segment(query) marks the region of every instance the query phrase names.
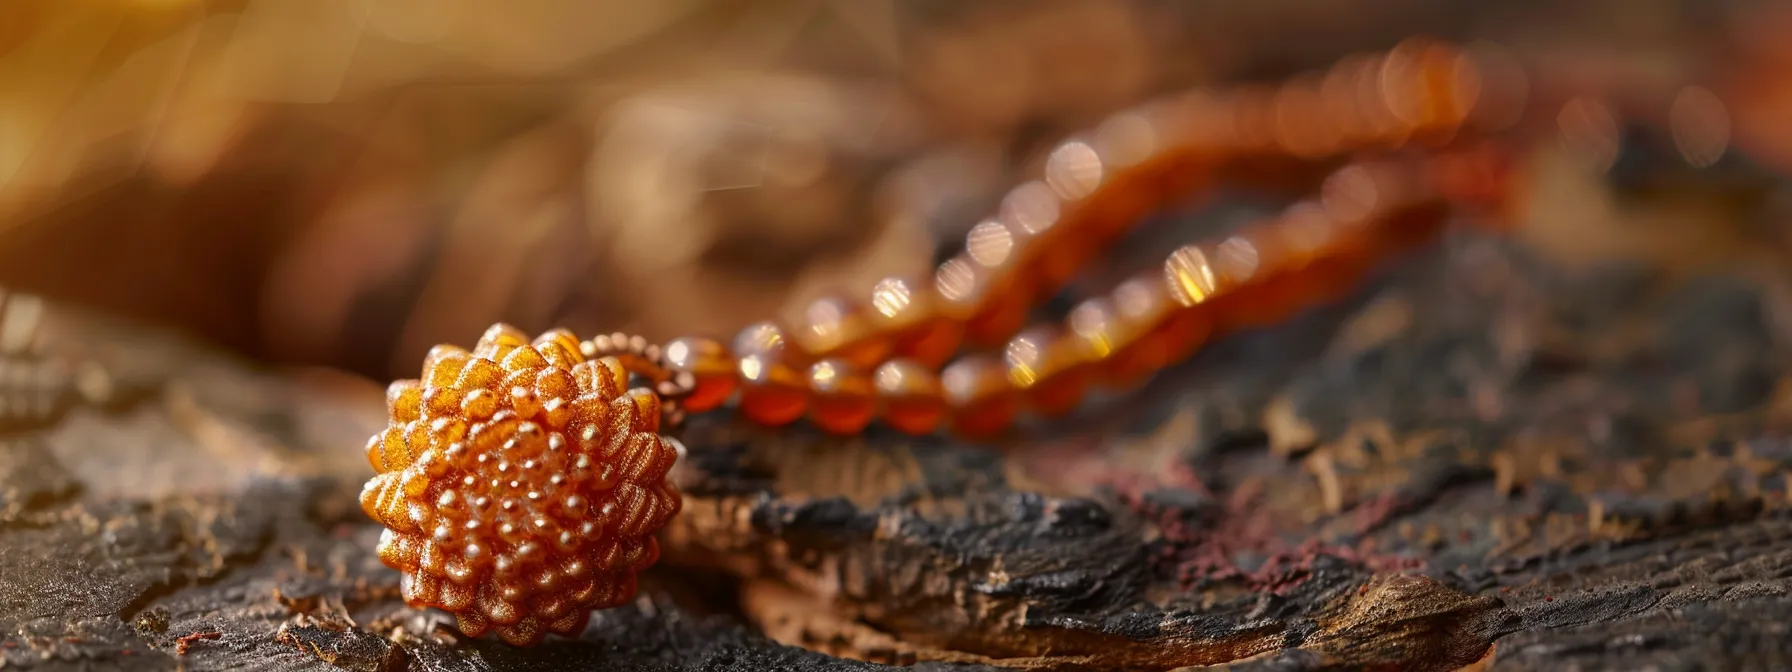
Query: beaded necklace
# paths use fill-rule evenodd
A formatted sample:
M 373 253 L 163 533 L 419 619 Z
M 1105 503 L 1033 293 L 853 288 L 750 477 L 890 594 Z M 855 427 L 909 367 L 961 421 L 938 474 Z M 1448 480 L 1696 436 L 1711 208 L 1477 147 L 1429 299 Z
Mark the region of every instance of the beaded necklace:
M 685 448 L 668 435 L 686 416 L 732 405 L 742 417 L 771 428 L 807 419 L 823 431 L 850 436 L 875 421 L 914 435 L 944 429 L 971 440 L 994 440 L 1022 415 L 1056 416 L 1069 411 L 1094 387 L 1130 387 L 1225 332 L 1272 323 L 1345 291 L 1373 264 L 1428 237 L 1454 215 L 1510 203 L 1506 156 L 1491 136 L 1519 122 L 1526 87 L 1507 60 L 1417 39 L 1378 56 L 1348 59 L 1327 72 L 1285 84 L 1178 96 L 1122 112 L 1052 151 L 1039 178 L 1012 189 L 995 215 L 970 229 L 963 253 L 943 263 L 927 282 L 894 277 L 875 284 L 863 300 L 826 299 L 812 305 L 800 324 L 755 323 L 730 342 L 692 336 L 657 345 L 623 333 L 583 340 L 562 329 L 531 338 L 509 325 L 494 325 L 472 347 L 436 346 L 425 358 L 420 379 L 394 382 L 388 390 L 389 427 L 370 439 L 365 453 L 376 473 L 360 495 L 364 510 L 385 527 L 377 552 L 383 563 L 401 571 L 406 603 L 450 611 L 469 637 L 492 631 L 515 646 L 582 631 L 592 610 L 622 605 L 635 595 L 636 575 L 659 557 L 654 534 L 680 511 L 681 497 L 666 475 Z M 1252 161 L 1333 167 L 1313 196 L 1219 239 L 1177 248 L 1158 268 L 1119 283 L 1108 295 L 1082 302 L 1058 325 L 1026 326 L 1028 314 L 1149 212 L 1223 184 L 1249 181 Z

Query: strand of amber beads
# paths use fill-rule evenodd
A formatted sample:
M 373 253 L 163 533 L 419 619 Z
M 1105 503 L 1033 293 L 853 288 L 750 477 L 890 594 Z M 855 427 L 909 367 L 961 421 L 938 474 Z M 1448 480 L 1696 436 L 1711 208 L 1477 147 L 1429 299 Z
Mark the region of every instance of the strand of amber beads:
M 1216 333 L 1271 322 L 1342 290 L 1375 259 L 1402 248 L 1437 226 L 1452 201 L 1488 190 L 1476 161 L 1446 152 L 1350 164 L 1330 174 L 1316 197 L 1216 242 L 1182 247 L 1157 268 L 1077 306 L 1062 324 L 1022 329 L 1031 309 L 1148 212 L 1237 175 L 1231 163 L 1271 157 L 1318 163 L 1363 150 L 1389 152 L 1410 144 L 1441 144 L 1478 113 L 1476 60 L 1441 45 L 1415 40 L 1381 56 L 1347 60 L 1329 72 L 1275 88 L 1244 88 L 1221 96 L 1186 96 L 1118 114 L 1088 135 L 1062 144 L 1046 159 L 1043 176 L 1009 192 L 995 216 L 970 229 L 964 253 L 940 266 L 929 283 L 893 278 L 877 283 L 866 303 L 831 298 L 814 304 L 794 331 L 769 322 L 753 325 L 728 344 L 704 338 L 680 338 L 659 349 L 620 333 L 583 342 L 560 330 L 531 341 L 504 324 L 491 328 L 471 352 L 442 345 L 428 355 L 420 380 L 395 382 L 388 392 L 390 427 L 370 441 L 366 455 L 377 473 L 362 493 L 362 507 L 385 527 L 378 551 L 383 562 L 403 572 L 402 595 L 409 605 L 449 610 L 470 637 L 490 631 L 518 646 L 582 629 L 591 610 L 620 604 L 634 595 L 636 574 L 657 558 L 656 532 L 680 509 L 680 496 L 665 477 L 680 449 L 659 432 L 687 412 L 706 412 L 734 401 L 745 418 L 774 427 L 807 417 L 824 431 L 851 435 L 879 418 L 901 431 L 924 435 L 945 426 L 972 438 L 1000 434 L 1022 413 L 1056 416 L 1073 408 L 1096 385 L 1127 385 L 1189 355 Z M 631 377 L 647 379 L 654 387 L 629 389 Z
M 737 387 L 741 389 L 740 413 L 760 424 L 780 426 L 807 415 L 814 425 L 836 434 L 855 434 L 880 415 L 892 426 L 907 433 L 930 434 L 944 422 L 961 435 L 982 439 L 1003 431 L 1023 410 L 1050 417 L 1073 409 L 1093 385 L 1125 386 L 1188 356 L 1214 334 L 1273 322 L 1344 290 L 1376 259 L 1424 238 L 1446 215 L 1446 193 L 1430 178 L 1432 161 L 1406 161 L 1352 164 L 1330 176 L 1317 199 L 1296 203 L 1277 217 L 1248 226 L 1221 241 L 1184 246 L 1170 255 L 1159 270 L 1124 281 L 1109 295 L 1079 303 L 1062 326 L 1034 327 L 1009 340 L 998 354 L 973 354 L 956 360 L 939 373 L 919 360 L 898 357 L 868 371 L 842 359 L 825 359 L 810 366 L 806 375 L 776 362 L 787 346 L 765 326 L 748 332 L 737 347 L 750 352 L 731 370 L 728 348 L 708 339 L 682 338 L 668 345 L 668 365 L 695 373 L 695 385 L 704 401 L 718 405 Z
M 1052 417 L 1073 408 L 1091 384 L 1125 385 L 1186 356 L 1214 333 L 1270 322 L 1338 293 L 1375 258 L 1398 249 L 1442 219 L 1442 201 L 1466 188 L 1434 185 L 1428 172 L 1462 164 L 1448 153 L 1343 168 L 1325 180 L 1320 198 L 1209 246 L 1187 246 L 1168 259 L 1165 272 L 1124 282 L 1108 297 L 1082 303 L 1062 326 L 1021 327 L 1035 305 L 1147 211 L 1210 186 L 1229 161 L 1269 156 L 1311 161 L 1367 149 L 1387 152 L 1409 144 L 1447 141 L 1495 99 L 1482 98 L 1476 58 L 1443 45 L 1415 39 L 1381 56 L 1348 59 L 1329 71 L 1275 88 L 1249 87 L 1221 95 L 1182 96 L 1116 115 L 1087 136 L 1062 143 L 1046 160 L 1043 177 L 1010 191 L 995 216 L 971 228 L 963 254 L 940 265 L 931 284 L 890 277 L 876 284 L 866 303 L 828 297 L 813 304 L 793 329 L 765 321 L 744 329 L 731 345 L 704 338 L 682 338 L 667 345 L 668 365 L 694 375 L 697 392 L 684 404 L 691 413 L 711 410 L 734 398 L 745 418 L 777 427 L 806 417 L 829 433 L 854 434 L 879 416 L 903 432 L 928 433 L 945 421 L 962 434 L 981 438 L 1000 431 L 1023 410 Z M 939 366 L 965 349 L 971 352 L 940 371 Z
M 360 496 L 364 510 L 385 527 L 377 552 L 384 563 L 403 572 L 401 592 L 408 605 L 440 608 L 455 615 L 461 632 L 475 637 L 493 629 L 506 643 L 531 645 L 549 632 L 573 634 L 583 629 L 591 610 L 619 605 L 634 596 L 636 573 L 657 560 L 656 532 L 681 509 L 680 496 L 664 476 L 679 455 L 675 443 L 659 434 L 663 404 L 651 389 L 628 389 L 630 372 L 619 357 L 585 358 L 577 339 L 565 331 L 551 331 L 532 342 L 514 328 L 497 324 L 470 351 L 440 345 L 427 356 L 420 380 L 397 381 L 388 388 L 389 428 L 369 441 L 366 456 L 377 473 Z
M 865 302 L 830 296 L 815 302 L 789 330 L 768 322 L 749 327 L 735 343 L 738 353 L 765 356 L 766 341 L 777 340 L 782 364 L 798 368 L 834 357 L 866 370 L 899 356 L 937 367 L 965 346 L 998 349 L 1021 330 L 1030 309 L 1063 286 L 1080 268 L 1151 211 L 1204 192 L 1233 162 L 1271 156 L 1318 162 L 1362 149 L 1383 150 L 1448 139 L 1484 108 L 1499 108 L 1499 99 L 1483 98 L 1478 57 L 1434 42 L 1414 39 L 1382 55 L 1346 60 L 1324 74 L 1300 78 L 1279 87 L 1244 87 L 1227 93 L 1182 95 L 1116 114 L 1089 133 L 1062 143 L 1046 157 L 1041 177 L 1012 189 L 993 216 L 968 231 L 963 253 L 941 264 L 928 283 L 893 277 L 876 283 Z M 788 385 L 771 384 L 767 395 L 788 398 Z M 786 335 L 795 347 L 782 349 Z

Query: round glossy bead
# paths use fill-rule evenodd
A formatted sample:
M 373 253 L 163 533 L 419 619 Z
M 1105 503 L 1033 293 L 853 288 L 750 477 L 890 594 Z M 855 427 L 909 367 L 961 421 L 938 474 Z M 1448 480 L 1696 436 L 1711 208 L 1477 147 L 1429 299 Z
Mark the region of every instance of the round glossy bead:
M 1034 285 L 1035 294 L 1044 294 L 1060 288 L 1069 281 L 1092 259 L 1098 256 L 1106 246 L 1122 229 L 1114 223 L 1130 221 L 1118 211 L 1134 209 L 1126 199 L 1138 200 L 1138 194 L 1120 194 L 1113 196 L 1099 196 L 1087 202 L 1077 204 L 1063 215 L 1065 228 L 1054 236 L 1049 245 L 1042 245 L 1034 252 L 1027 272 Z
M 1041 183 L 1029 183 L 1013 190 L 1004 200 L 1000 217 L 980 223 L 968 233 L 964 257 L 975 266 L 980 278 L 974 308 L 965 320 L 965 339 L 980 346 L 998 345 L 1023 327 L 1033 299 L 1032 289 L 1024 276 L 1030 269 L 1028 263 L 1038 253 L 1032 240 L 1055 224 L 1060 214 L 1059 204 L 1049 188 Z
M 725 403 L 734 392 L 738 384 L 736 366 L 731 354 L 720 342 L 705 338 L 685 337 L 667 343 L 663 351 L 667 365 L 672 371 L 691 373 L 694 383 L 693 391 L 681 400 L 682 407 L 688 412 L 699 413 L 714 409 Z
M 871 378 L 845 360 L 829 358 L 810 366 L 808 378 L 812 396 L 809 405 L 809 416 L 813 424 L 827 432 L 842 435 L 856 434 L 871 422 L 877 406 L 877 398 Z
M 1016 187 L 1005 196 L 999 211 L 999 219 L 1007 229 L 1014 232 L 1017 244 L 1024 245 L 1029 239 L 1038 238 L 1056 228 L 1064 212 L 1063 200 L 1052 186 L 1042 181 L 1032 181 Z M 1019 258 L 1027 258 L 1023 253 Z
M 838 358 L 854 365 L 868 369 L 887 358 L 891 348 L 891 339 L 887 332 L 875 329 L 865 308 L 845 299 L 837 298 L 824 298 L 812 303 L 805 312 L 801 323 L 792 330 L 791 336 L 810 359 Z
M 754 355 L 764 355 L 782 358 L 787 352 L 788 340 L 783 330 L 773 322 L 763 321 L 745 327 L 735 338 L 732 345 L 732 352 L 740 358 Z
M 890 331 L 898 331 L 910 329 L 933 318 L 936 298 L 931 287 L 924 286 L 904 278 L 890 277 L 881 280 L 873 285 L 869 303 L 869 317 L 878 328 Z
M 938 318 L 902 334 L 895 340 L 892 352 L 894 356 L 907 358 L 932 367 L 938 367 L 950 359 L 957 351 L 964 338 L 964 324 L 953 320 Z
M 1046 161 L 1044 171 L 1045 183 L 1053 193 L 1065 202 L 1075 202 L 1089 197 L 1097 193 L 1107 172 L 1102 156 L 1090 143 L 1082 139 L 1075 139 L 1062 143 L 1051 152 Z
M 1067 211 L 1064 202 L 1053 188 L 1043 181 L 1033 181 L 1021 185 L 1010 191 L 1002 201 L 997 220 L 1013 241 L 1015 249 L 1007 258 L 1004 274 L 1013 277 L 1024 276 L 1035 284 L 1050 275 L 1045 267 L 1053 256 L 1052 251 L 1072 247 L 1078 232 L 1065 223 Z
M 1258 242 L 1261 267 L 1269 272 L 1280 272 L 1301 269 L 1319 259 L 1334 253 L 1340 243 L 1339 236 L 1341 230 L 1317 203 L 1301 202 L 1287 208 L 1278 219 L 1267 225 L 1254 236 Z
M 802 417 L 807 405 L 807 382 L 802 372 L 782 362 L 776 355 L 752 354 L 740 358 L 737 365 L 740 382 L 739 411 L 750 420 L 765 426 L 779 426 L 791 423 Z
M 936 273 L 936 286 L 945 312 L 964 323 L 964 340 L 979 346 L 998 346 L 1024 325 L 1032 299 L 1029 287 L 1001 269 L 985 266 L 968 254 L 949 260 L 940 266 Z M 985 253 L 986 259 L 995 260 L 994 253 Z
M 1164 265 L 1165 284 L 1169 290 L 1169 296 L 1182 306 L 1187 307 L 1199 305 L 1215 299 L 1223 287 L 1205 251 L 1199 245 L 1188 245 L 1173 252 Z
M 1323 275 L 1304 269 L 1296 271 L 1271 274 L 1226 297 L 1212 306 L 1217 327 L 1231 330 L 1253 328 L 1275 324 L 1285 320 L 1297 312 L 1317 291 L 1313 285 Z
M 1140 338 L 1135 347 L 1142 352 L 1154 352 L 1158 363 L 1154 367 L 1121 372 L 1129 380 L 1137 380 L 1189 358 L 1217 331 L 1212 310 L 1186 309 L 1174 313 Z M 1148 360 L 1142 355 L 1138 365 L 1142 367 Z
M 1089 360 L 1094 363 L 1103 363 L 1113 355 L 1118 344 L 1122 342 L 1119 319 L 1112 307 L 1111 301 L 1106 298 L 1095 298 L 1080 303 L 1071 311 L 1066 321 L 1072 338 L 1076 339 Z
M 1090 353 L 1078 342 L 1053 326 L 1042 326 L 1029 329 L 1008 342 L 1003 352 L 1009 383 L 1018 390 L 1030 408 L 1043 415 L 1056 416 L 1072 410 L 1086 393 L 1091 379 L 1089 368 L 1085 365 Z
M 970 438 L 989 438 L 1001 433 L 1012 423 L 1019 409 L 1018 396 L 1008 382 L 1006 368 L 1001 361 L 979 355 L 956 360 L 942 372 L 940 380 L 950 423 L 954 430 Z
M 1024 326 L 1031 311 L 1031 297 L 1017 288 L 1008 293 L 1004 293 L 999 299 L 988 301 L 986 307 L 964 323 L 964 338 L 967 342 L 984 347 L 999 346 Z
M 1258 154 L 1274 148 L 1275 106 L 1276 90 L 1266 86 L 1249 86 L 1239 91 L 1229 100 L 1232 114 L 1233 141 L 1235 150 L 1247 153 Z
M 1187 166 L 1204 166 L 1209 162 L 1193 156 L 1179 159 L 1168 155 L 1163 129 L 1146 114 L 1128 112 L 1116 115 L 1102 124 L 1091 139 L 1090 145 L 1103 165 L 1105 186 L 1075 206 L 1078 220 L 1077 230 L 1087 230 L 1096 236 L 1112 235 L 1142 220 L 1152 211 L 1162 206 L 1167 196 L 1158 177 L 1166 163 L 1176 163 Z
M 1382 95 L 1389 110 L 1403 122 L 1416 129 L 1433 130 L 1452 128 L 1464 121 L 1473 107 L 1478 81 L 1471 71 L 1473 63 L 1447 45 L 1422 39 L 1414 39 L 1401 43 L 1388 53 L 1383 68 Z
M 874 285 L 869 304 L 868 316 L 876 329 L 892 335 L 888 356 L 907 357 L 932 366 L 943 364 L 955 352 L 962 338 L 962 324 L 942 314 L 941 301 L 934 287 L 900 278 L 887 278 Z
M 1107 380 L 1120 386 L 1130 385 L 1193 352 L 1211 331 L 1211 315 L 1200 307 L 1181 307 L 1160 276 L 1151 275 L 1132 279 L 1119 285 L 1114 292 L 1112 317 L 1116 338 L 1111 356 L 1106 359 Z
M 939 379 L 930 369 L 913 360 L 895 359 L 882 365 L 875 372 L 874 381 L 884 422 L 900 431 L 913 435 L 923 435 L 935 432 L 945 414 L 945 403 Z

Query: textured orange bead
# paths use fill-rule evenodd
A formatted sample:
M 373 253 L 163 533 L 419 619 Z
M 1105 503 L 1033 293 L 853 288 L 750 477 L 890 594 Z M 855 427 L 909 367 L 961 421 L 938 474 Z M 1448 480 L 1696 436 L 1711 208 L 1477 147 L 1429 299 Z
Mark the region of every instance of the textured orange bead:
M 913 435 L 929 434 L 937 429 L 945 414 L 945 404 L 939 378 L 929 369 L 914 360 L 896 359 L 881 365 L 874 374 L 874 382 L 880 401 L 881 411 L 885 422 L 900 431 Z
M 843 359 L 828 359 L 812 365 L 807 373 L 810 389 L 809 416 L 813 424 L 830 433 L 842 435 L 854 434 L 864 429 L 872 419 L 877 407 L 877 398 L 871 378 Z
M 463 633 L 477 637 L 491 629 L 514 646 L 533 644 L 550 632 L 572 635 L 582 630 L 592 609 L 616 606 L 633 598 L 637 573 L 658 559 L 654 533 L 681 509 L 680 495 L 665 477 L 678 455 L 675 445 L 658 434 L 659 401 L 650 390 L 626 390 L 627 373 L 615 359 L 583 360 L 571 335 L 553 331 L 531 344 L 512 328 L 501 325 L 489 331 L 472 352 L 446 346 L 431 351 L 421 381 L 399 381 L 388 388 L 389 427 L 369 441 L 368 458 L 378 471 L 360 495 L 363 509 L 385 527 L 377 551 L 382 562 L 402 572 L 401 593 L 407 604 L 453 612 Z
M 953 429 L 964 436 L 972 438 L 989 438 L 1001 433 L 1012 423 L 1019 409 L 1018 396 L 1008 382 L 1006 367 L 999 360 L 979 355 L 964 358 L 951 363 L 942 373 L 940 378 L 949 420 Z
M 680 400 L 682 407 L 689 413 L 701 413 L 720 407 L 732 396 L 738 385 L 735 362 L 730 352 L 720 343 L 711 339 L 688 337 L 669 342 L 663 350 L 667 366 L 674 372 L 687 372 L 693 375 L 694 386 L 690 394 Z
M 741 357 L 737 365 L 740 381 L 739 411 L 751 421 L 767 426 L 781 426 L 795 421 L 803 416 L 808 403 L 808 385 L 803 373 L 781 361 L 778 355 L 766 354 L 754 354 Z

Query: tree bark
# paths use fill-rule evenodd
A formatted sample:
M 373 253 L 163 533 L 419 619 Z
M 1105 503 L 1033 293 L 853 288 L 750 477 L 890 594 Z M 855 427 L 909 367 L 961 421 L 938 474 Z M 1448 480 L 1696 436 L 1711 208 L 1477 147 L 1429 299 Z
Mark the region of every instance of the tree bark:
M 1787 488 L 1792 420 L 1782 323 L 1788 304 L 1779 272 L 1763 265 L 1684 275 L 1650 263 L 1570 270 L 1488 237 L 1460 236 L 1393 266 L 1351 299 L 1276 327 L 1227 339 L 1143 389 L 993 448 L 872 431 L 856 439 L 827 439 L 803 427 L 754 431 L 719 417 L 695 418 L 684 436 L 691 453 L 674 474 L 687 493 L 685 511 L 663 535 L 664 557 L 633 604 L 596 615 L 584 635 L 525 650 L 455 636 L 441 615 L 405 608 L 396 575 L 373 556 L 378 530 L 359 511 L 355 496 L 368 471 L 359 449 L 383 421 L 380 386 L 320 372 L 263 370 L 151 332 L 53 306 L 39 319 L 8 312 L 2 325 L 38 336 L 5 354 L 10 369 L 52 373 L 3 377 L 8 407 L 0 466 L 0 661 L 19 669 L 101 669 L 606 670 L 930 669 L 1155 670 L 1218 664 L 1261 670 L 1371 669 L 1776 668 L 1792 658 L 1792 525 Z

